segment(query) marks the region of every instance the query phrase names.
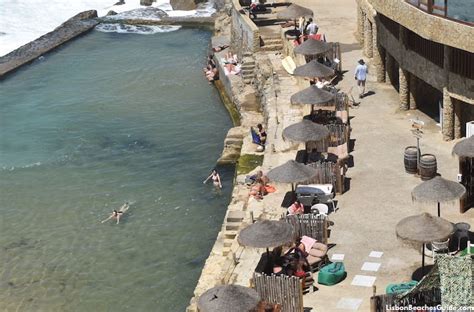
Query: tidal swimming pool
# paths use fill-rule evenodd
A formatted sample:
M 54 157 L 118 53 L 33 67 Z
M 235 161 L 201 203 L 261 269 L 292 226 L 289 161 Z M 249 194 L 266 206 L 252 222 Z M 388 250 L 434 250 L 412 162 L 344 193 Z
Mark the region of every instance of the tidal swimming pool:
M 231 121 L 216 91 L 201 77 L 211 32 L 198 29 L 182 29 L 173 32 L 145 35 L 92 32 L 24 67 L 0 82 L 0 303 L 3 310 L 36 311 L 184 311 L 192 295 L 196 283 L 222 222 L 232 187 L 233 168 L 222 168 L 223 189 L 220 193 L 202 182 L 216 163 Z M 113 210 L 128 201 L 133 204 L 118 226 L 114 222 L 100 223 Z

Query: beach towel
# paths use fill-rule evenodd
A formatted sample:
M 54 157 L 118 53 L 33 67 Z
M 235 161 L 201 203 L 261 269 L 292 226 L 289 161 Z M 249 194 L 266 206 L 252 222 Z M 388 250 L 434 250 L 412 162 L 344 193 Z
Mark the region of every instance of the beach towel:
M 316 241 L 317 240 L 307 236 L 302 236 L 301 241 L 301 243 L 303 243 L 305 247 L 306 252 L 309 252 Z
M 252 138 L 252 142 L 258 145 L 262 145 L 260 138 L 260 137 L 256 131 L 252 128 L 250 130 Z
M 270 185 L 266 185 L 265 188 L 267 193 L 272 193 L 276 191 L 276 188 L 275 187 Z

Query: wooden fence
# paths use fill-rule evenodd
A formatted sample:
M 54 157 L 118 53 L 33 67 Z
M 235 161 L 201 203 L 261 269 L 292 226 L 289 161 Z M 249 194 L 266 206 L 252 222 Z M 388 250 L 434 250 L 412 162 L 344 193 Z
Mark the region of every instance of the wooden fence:
M 272 304 L 281 304 L 282 312 L 303 312 L 303 295 L 301 281 L 298 277 L 291 277 L 284 275 L 277 276 L 273 275 L 269 276 L 264 274 L 254 273 L 253 280 L 255 288 L 262 300 Z
M 294 241 L 295 239 L 304 235 L 315 239 L 322 243 L 327 244 L 328 240 L 328 225 L 327 218 L 323 216 L 318 216 L 311 214 L 305 214 L 301 215 L 289 215 L 285 216 L 285 220 L 293 226 L 294 230 Z
M 317 173 L 314 178 L 306 182 L 308 184 L 332 184 L 336 194 L 341 194 L 345 192 L 344 186 L 345 174 L 347 169 L 344 160 L 340 160 L 335 163 L 333 162 L 321 161 L 307 164 L 315 169 L 316 169 Z

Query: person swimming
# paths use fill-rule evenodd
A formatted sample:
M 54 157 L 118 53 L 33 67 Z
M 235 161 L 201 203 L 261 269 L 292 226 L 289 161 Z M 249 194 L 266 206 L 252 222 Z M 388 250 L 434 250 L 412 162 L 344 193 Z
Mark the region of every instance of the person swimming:
M 110 216 L 106 219 L 102 221 L 101 222 L 101 223 L 105 223 L 107 221 L 111 219 L 116 219 L 116 224 L 119 224 L 120 219 L 123 215 L 129 208 L 129 204 L 127 201 L 125 204 L 121 206 L 118 210 L 114 209 Z
M 213 183 L 216 188 L 222 188 L 221 180 L 219 175 L 217 171 L 214 168 L 211 173 L 203 182 L 203 184 L 206 184 L 208 180 L 212 178 Z

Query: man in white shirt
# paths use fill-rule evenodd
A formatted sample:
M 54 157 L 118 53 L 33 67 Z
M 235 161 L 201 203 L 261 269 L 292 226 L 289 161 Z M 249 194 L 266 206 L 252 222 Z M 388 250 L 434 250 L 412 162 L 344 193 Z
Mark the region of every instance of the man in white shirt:
M 306 33 L 309 35 L 316 35 L 318 31 L 319 27 L 314 22 L 312 18 L 309 18 L 308 23 L 309 23 L 306 27 Z
M 359 98 L 363 98 L 365 94 L 365 88 L 366 78 L 368 73 L 368 69 L 363 59 L 361 59 L 357 62 L 359 63 L 356 68 L 355 71 L 355 78 L 357 81 L 357 83 L 359 91 Z

